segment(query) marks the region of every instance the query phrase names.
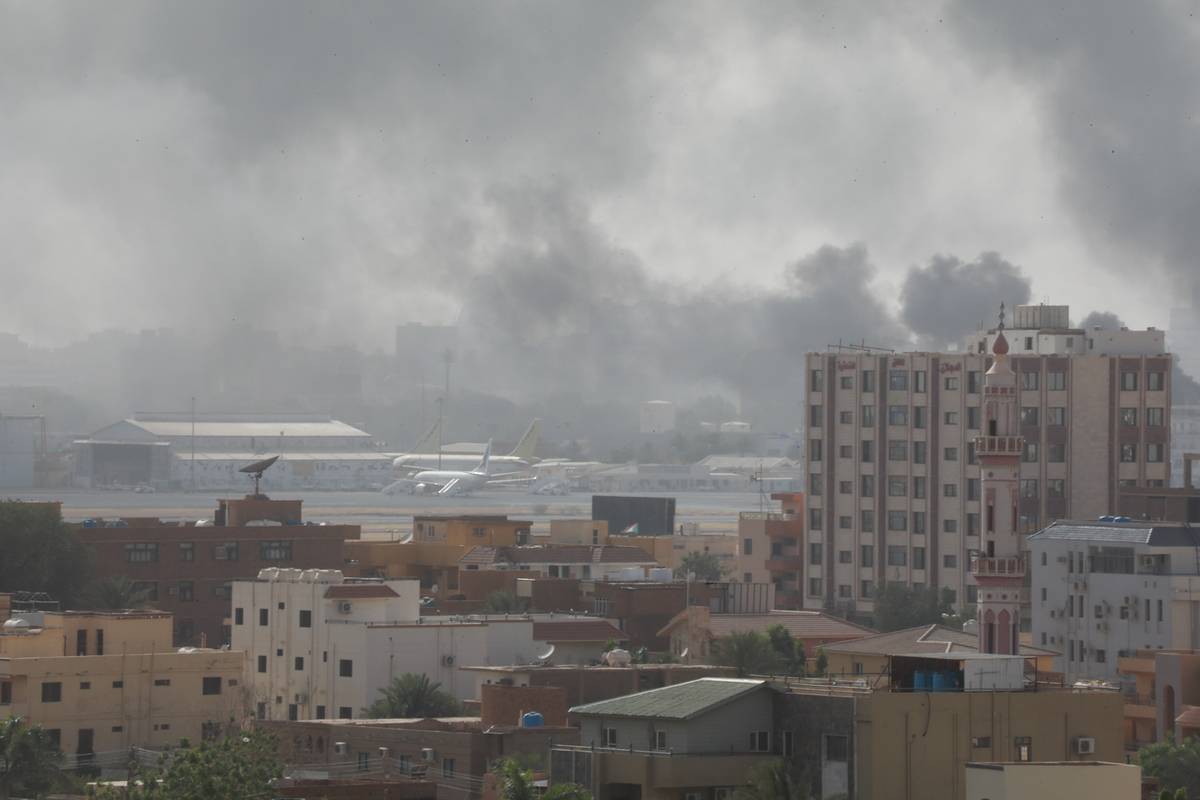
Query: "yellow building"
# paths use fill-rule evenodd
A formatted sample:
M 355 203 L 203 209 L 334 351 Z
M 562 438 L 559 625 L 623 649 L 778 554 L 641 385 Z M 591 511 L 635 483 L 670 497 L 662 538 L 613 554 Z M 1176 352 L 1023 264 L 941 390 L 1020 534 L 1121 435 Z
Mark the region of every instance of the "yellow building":
M 459 516 L 415 516 L 411 537 L 400 541 L 386 542 L 362 540 L 346 540 L 344 550 L 348 564 L 344 571 L 347 576 L 393 579 L 416 578 L 420 580 L 422 590 L 431 592 L 436 586 L 440 595 L 458 591 L 458 563 L 471 548 L 482 545 L 500 547 L 529 544 L 531 521 L 510 519 L 505 515 L 463 515 Z
M 601 546 L 609 544 L 609 535 L 608 522 L 604 520 L 576 519 L 550 520 L 550 530 L 548 539 L 546 543 L 555 544 L 571 544 Z
M 1085 797 L 1089 800 L 1134 800 L 1141 796 L 1141 769 L 1135 765 L 1094 761 L 1027 763 L 967 763 L 966 768 L 967 800 L 1058 800 L 1069 797 Z
M 1131 757 L 1147 745 L 1172 736 L 1177 742 L 1200 734 L 1200 651 L 1178 650 L 1140 650 L 1119 658 L 1118 667 L 1124 694 L 1124 724 L 1126 749 Z
M 632 546 L 641 548 L 658 563 L 674 570 L 679 568 L 684 556 L 692 552 L 711 554 L 717 558 L 725 574 L 730 579 L 742 580 L 743 576 L 735 575 L 738 540 L 736 536 L 726 534 L 706 533 L 689 533 L 684 535 L 656 536 L 610 534 L 608 544 L 616 546 Z
M 127 752 L 129 747 L 161 748 L 186 739 L 194 742 L 217 732 L 222 725 L 245 718 L 249 707 L 241 684 L 242 653 L 190 648 L 172 649 L 173 620 L 170 614 L 153 611 L 118 612 L 24 612 L 6 622 L 0 632 L 0 716 L 18 715 L 46 728 L 66 754 L 88 758 Z

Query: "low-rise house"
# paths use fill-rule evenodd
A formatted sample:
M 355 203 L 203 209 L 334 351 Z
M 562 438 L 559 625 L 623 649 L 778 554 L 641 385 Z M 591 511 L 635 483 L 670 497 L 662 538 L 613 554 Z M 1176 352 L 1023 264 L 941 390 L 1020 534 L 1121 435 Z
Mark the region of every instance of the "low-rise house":
M 793 639 L 802 644 L 808 657 L 813 658 L 822 646 L 861 638 L 873 634 L 872 630 L 820 611 L 802 610 L 772 610 L 758 614 L 736 613 L 714 613 L 706 606 L 690 605 L 674 617 L 658 634 L 670 639 L 670 652 L 686 663 L 704 663 L 711 658 L 713 642 L 736 632 L 758 631 L 764 633 L 773 626 L 780 625 L 792 635 Z
M 1200 651 L 1143 651 L 1119 658 L 1118 667 L 1124 703 L 1124 725 L 1126 750 L 1132 754 L 1147 745 L 1169 738 L 1179 741 L 1200 734 Z
M 584 581 L 627 580 L 631 577 L 645 577 L 648 571 L 659 566 L 645 551 L 638 547 L 603 545 L 551 545 L 505 547 L 485 546 L 474 547 L 463 556 L 459 563 L 460 570 L 528 570 L 548 577 L 565 578 L 577 578 Z
M 627 640 L 622 631 L 606 619 L 568 617 L 534 621 L 532 634 L 535 641 L 543 642 L 553 648 L 552 654 L 549 650 L 543 652 L 544 660 L 559 664 L 587 664 L 597 662 L 607 649 L 610 642 L 620 646 Z
M 15 612 L 0 628 L 0 717 L 19 716 L 44 727 L 58 746 L 78 764 L 120 754 L 120 762 L 131 747 L 165 748 L 185 739 L 196 742 L 220 732 L 232 720 L 243 720 L 251 709 L 242 679 L 242 653 L 220 650 L 172 647 L 172 615 L 161 611 L 65 612 Z

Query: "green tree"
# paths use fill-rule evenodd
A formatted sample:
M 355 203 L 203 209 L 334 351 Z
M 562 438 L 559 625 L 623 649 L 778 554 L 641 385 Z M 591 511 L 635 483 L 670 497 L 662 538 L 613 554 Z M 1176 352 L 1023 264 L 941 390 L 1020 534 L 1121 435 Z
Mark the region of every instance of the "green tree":
M 738 678 L 752 674 L 761 674 L 773 671 L 777 664 L 777 656 L 767 636 L 759 631 L 742 631 L 732 633 L 715 641 L 713 645 L 713 660 L 720 665 L 733 667 Z
M 485 600 L 483 606 L 483 611 L 487 613 L 501 614 L 524 613 L 528 607 L 528 600 L 524 598 L 519 598 L 512 592 L 501 589 L 490 593 Z
M 19 717 L 12 716 L 0 721 L 0 800 L 6 800 L 14 795 L 40 797 L 49 790 L 65 781 L 60 768 L 61 754 L 45 730 L 40 725 L 31 725 Z
M 1140 750 L 1138 758 L 1144 774 L 1158 778 L 1161 787 L 1172 792 L 1185 791 L 1187 797 L 1200 797 L 1200 739 L 1191 737 L 1178 744 L 1171 738 L 1146 746 Z
M 0 554 L 0 591 L 9 592 L 21 591 L 44 592 L 62 603 L 64 607 L 72 607 L 78 599 L 81 589 L 88 581 L 91 574 L 90 552 L 73 530 L 62 522 L 60 511 L 56 505 L 5 501 L 0 501 Z
M 126 576 L 114 576 L 95 580 L 90 583 L 83 593 L 80 604 L 83 608 L 95 610 L 116 610 L 145 608 L 149 601 L 149 590 L 139 587 Z
M 498 763 L 495 770 L 500 775 L 500 800 L 535 800 L 540 797 L 544 800 L 592 800 L 590 793 L 577 784 L 557 784 L 549 788 L 545 793 L 538 795 L 536 790 L 532 773 L 512 757 Z
M 379 691 L 380 697 L 364 711 L 370 718 L 400 719 L 409 718 L 456 716 L 460 711 L 460 704 L 452 695 L 441 689 L 441 683 L 431 681 L 424 673 L 406 673 L 393 679 L 390 684 Z
M 206 742 L 195 748 L 186 745 L 162 757 L 159 769 L 140 776 L 138 784 L 122 790 L 105 787 L 93 791 L 92 796 L 100 800 L 251 800 L 272 798 L 272 784 L 283 775 L 275 738 L 262 731 L 233 733 L 213 742 Z
M 1181 788 L 1174 792 L 1165 789 L 1160 792 L 1158 796 L 1158 800 L 1188 800 L 1186 789 Z
M 878 629 L 883 632 L 888 632 L 925 625 L 942 624 L 948 616 L 954 614 L 947 592 L 940 593 L 935 587 L 911 588 L 896 582 L 889 582 L 877 594 L 875 604 L 876 611 L 875 622 Z
M 828 666 L 828 657 L 824 649 L 825 648 L 819 648 L 815 666 L 817 675 L 821 676 L 825 676 Z
M 804 674 L 805 660 L 803 645 L 792 637 L 789 631 L 780 624 L 776 624 L 767 629 L 767 637 L 776 656 L 776 668 L 789 675 L 796 676 Z
M 720 581 L 726 572 L 715 554 L 692 551 L 684 555 L 680 562 L 680 566 L 674 572 L 676 578 L 686 579 L 690 573 L 698 581 Z
M 799 779 L 794 778 L 783 759 L 759 762 L 749 772 L 747 784 L 736 789 L 733 795 L 734 800 L 808 800 L 810 796 Z

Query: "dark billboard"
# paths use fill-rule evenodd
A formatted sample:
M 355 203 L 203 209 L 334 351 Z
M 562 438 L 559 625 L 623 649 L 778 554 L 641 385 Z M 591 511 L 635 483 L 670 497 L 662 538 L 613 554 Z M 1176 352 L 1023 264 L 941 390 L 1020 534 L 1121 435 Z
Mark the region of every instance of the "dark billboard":
M 592 520 L 606 520 L 610 534 L 622 534 L 655 536 L 674 534 L 675 498 L 646 497 L 642 496 L 609 496 L 593 495 L 592 500 Z

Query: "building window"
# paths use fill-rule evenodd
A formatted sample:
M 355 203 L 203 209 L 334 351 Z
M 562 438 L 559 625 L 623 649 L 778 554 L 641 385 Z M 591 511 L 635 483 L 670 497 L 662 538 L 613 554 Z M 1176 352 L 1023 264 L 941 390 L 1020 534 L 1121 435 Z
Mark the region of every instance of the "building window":
M 1020 424 L 1030 426 L 1037 426 L 1039 418 L 1039 408 L 1035 407 L 1022 407 L 1020 414 Z
M 967 603 L 972 604 L 976 604 L 978 601 L 978 586 L 970 583 L 967 587 Z
M 902 531 L 907 530 L 907 519 L 908 515 L 906 511 L 887 511 L 888 531 Z
M 887 566 L 907 566 L 907 547 L 900 545 L 891 545 L 887 547 Z
M 955 411 L 944 412 L 944 424 L 949 425 L 957 425 L 959 422 L 959 412 Z
M 953 498 L 958 497 L 957 484 L 951 483 L 946 483 L 943 487 L 943 496 L 947 498 Z
M 872 497 L 875 493 L 875 483 L 874 476 L 869 474 L 860 476 L 860 493 L 865 497 Z
M 1047 496 L 1059 498 L 1065 497 L 1065 479 L 1047 479 Z
M 1038 479 L 1021 479 L 1020 484 L 1020 496 L 1026 498 L 1035 498 L 1039 497 L 1038 488 Z
M 1065 426 L 1066 411 L 1065 407 L 1048 407 L 1046 423 L 1049 426 Z
M 339 659 L 339 677 L 353 677 L 353 662 L 349 659 Z
M 924 570 L 926 567 L 926 549 L 923 547 L 913 547 L 912 552 L 912 568 L 915 570 Z
M 927 459 L 927 443 L 923 441 L 913 441 L 913 458 L 912 460 L 914 464 L 925 464 Z
M 218 560 L 235 561 L 239 560 L 239 544 L 236 542 L 224 542 L 214 546 L 214 560 Z
M 753 547 L 753 540 L 750 538 L 743 538 L 743 555 L 752 555 Z
M 808 512 L 808 526 L 810 530 L 819 531 L 822 527 L 822 509 L 818 508 L 810 508 Z
M 943 519 L 943 533 L 958 533 L 957 519 Z
M 769 731 L 752 731 L 750 734 L 750 743 L 749 750 L 752 752 L 770 752 L 770 738 Z
M 814 369 L 810 371 L 810 391 L 822 391 L 824 382 L 823 369 Z
M 873 427 L 875 424 L 875 407 L 870 405 L 863 405 L 861 408 L 861 423 L 863 427 Z
M 1047 387 L 1049 391 L 1062 391 L 1066 390 L 1066 373 L 1063 371 L 1049 371 L 1047 374 Z
M 311 610 L 299 610 L 299 627 L 304 628 L 312 628 L 312 614 Z
M 853 564 L 852 555 L 852 551 L 848 550 L 840 550 L 838 553 L 838 562 L 842 564 Z
M 907 442 L 903 440 L 890 440 L 888 444 L 888 461 L 899 462 L 907 461 L 908 457 Z
M 849 375 L 842 375 L 839 380 L 839 385 L 842 390 L 853 390 L 853 376 Z
M 981 484 L 979 478 L 967 478 L 966 483 L 966 493 L 968 501 L 978 501 L 981 496 Z
M 907 391 L 909 384 L 909 375 L 907 370 L 898 369 L 889 371 L 889 390 L 894 391 Z
M 1137 424 L 1137 409 L 1134 407 L 1122 407 L 1119 411 L 1119 419 L 1120 425 L 1128 427 L 1135 427 Z
M 202 678 L 202 695 L 217 695 L 221 694 L 222 680 L 219 676 L 207 676 Z
M 1032 762 L 1032 737 L 1014 737 L 1014 744 L 1015 760 L 1019 762 Z
M 818 429 L 823 427 L 823 406 L 819 404 L 814 404 L 810 406 L 810 428 Z
M 923 370 L 918 370 L 913 372 L 914 386 L 914 392 L 919 393 L 927 393 L 927 373 Z
M 812 565 L 822 565 L 823 544 L 814 542 L 809 544 L 809 563 Z
M 808 580 L 808 595 L 812 597 L 819 597 L 823 596 L 823 579 L 816 577 L 810 577 Z
M 269 610 L 265 608 L 261 608 L 259 611 L 259 626 L 267 626 L 269 623 Z
M 267 561 L 292 561 L 292 542 L 285 540 L 262 541 L 259 546 L 260 554 L 260 560 Z
M 865 509 L 860 511 L 860 528 L 863 533 L 872 533 L 876 531 L 875 518 L 875 514 L 873 510 Z
M 12 702 L 12 683 L 8 681 L 0 682 L 0 705 L 10 705 Z
M 821 473 L 811 473 L 809 483 L 809 493 L 811 496 L 818 497 L 822 495 L 822 486 L 823 482 Z
M 862 440 L 860 450 L 861 456 L 860 460 L 864 463 L 870 463 L 874 461 L 874 441 L 870 440 Z
M 967 391 L 971 394 L 978 394 L 980 391 L 980 371 L 968 371 L 967 376 Z
M 62 698 L 62 686 L 61 682 L 42 682 L 41 687 L 41 703 L 54 703 L 61 702 Z
M 844 459 L 853 459 L 853 447 L 850 445 L 839 445 L 839 458 Z
M 1149 371 L 1147 374 L 1147 391 L 1163 391 L 1165 387 L 1165 377 L 1163 372 L 1159 371 Z
M 785 757 L 790 757 L 794 755 L 794 751 L 793 732 L 789 730 L 781 731 L 781 754 Z
M 892 497 L 905 497 L 907 494 L 907 479 L 902 476 L 890 476 L 888 479 L 888 495 Z
M 946 447 L 944 450 L 944 460 L 948 462 L 953 462 L 958 461 L 958 457 L 959 451 L 957 447 Z
M 853 481 L 839 481 L 839 494 L 853 494 Z
M 922 429 L 926 428 L 927 422 L 927 409 L 922 406 L 917 406 L 912 409 L 912 427 L 916 429 Z
M 179 543 L 179 561 L 190 562 L 194 561 L 194 556 L 195 552 L 194 543 L 188 542 Z
M 1065 463 L 1065 445 L 1061 443 L 1049 443 L 1047 446 L 1047 463 Z
M 1160 443 L 1150 443 L 1146 445 L 1147 454 L 1146 461 L 1149 463 L 1161 463 L 1164 458 L 1164 446 Z
M 849 752 L 848 749 L 848 737 L 843 735 L 827 735 L 824 736 L 824 760 L 827 762 L 843 762 L 848 761 Z
M 304 671 L 304 657 L 294 657 L 294 671 Z
M 981 410 L 978 406 L 967 407 L 967 428 L 974 430 L 979 430 L 981 427 Z
M 875 374 L 873 370 L 862 370 L 860 383 L 862 392 L 875 392 Z
M 953 569 L 957 568 L 957 557 L 953 554 L 947 554 L 943 556 L 943 568 L 949 569 Z
M 618 743 L 617 728 L 605 727 L 602 730 L 602 744 L 606 747 L 615 747 Z
M 131 588 L 134 593 L 141 596 L 145 600 L 154 602 L 158 600 L 158 583 L 154 581 L 135 581 L 131 583 Z
M 841 411 L 839 414 L 839 423 L 846 425 L 853 425 L 853 412 L 849 411 Z
M 128 563 L 152 563 L 158 561 L 158 543 L 151 543 L 141 542 L 139 543 L 129 543 L 124 545 L 125 556 Z
M 966 517 L 967 528 L 966 532 L 968 536 L 978 536 L 980 532 L 980 515 L 976 512 L 967 512 Z
M 960 388 L 959 378 L 955 376 L 948 376 L 944 378 L 944 389 L 948 391 L 954 391 Z
M 1120 387 L 1122 391 L 1137 391 L 1138 387 L 1138 372 L 1134 371 L 1122 371 L 1120 375 Z
M 1162 427 L 1164 423 L 1164 409 L 1160 407 L 1148 407 L 1146 410 L 1146 425 L 1149 427 Z
M 338 719 L 352 719 L 353 716 L 352 707 L 339 707 L 338 712 Z
M 171 684 L 171 680 L 166 678 L 154 679 L 154 686 L 159 687 L 169 687 Z
M 841 515 L 839 518 L 839 529 L 844 530 L 848 530 L 853 527 L 852 518 L 850 515 Z
M 257 658 L 257 673 L 267 673 L 267 655 L 258 655 Z
M 1024 348 L 1026 351 L 1030 351 L 1034 350 L 1034 337 L 1030 336 L 1026 336 L 1024 340 Z
M 908 407 L 901 405 L 892 405 L 888 407 L 888 424 L 892 426 L 907 426 L 908 422 Z
M 914 511 L 912 514 L 912 533 L 915 535 L 922 535 L 926 533 L 926 513 L 923 511 Z
M 874 550 L 873 545 L 860 545 L 860 567 L 873 567 L 874 563 Z
M 1137 449 L 1136 444 L 1122 444 L 1120 448 L 1120 461 L 1123 463 L 1136 463 L 1137 459 Z
M 1021 373 L 1021 389 L 1028 391 L 1035 391 L 1039 389 L 1039 373 L 1036 371 L 1025 371 Z
M 316 719 L 325 719 L 326 715 L 326 707 L 323 705 L 316 706 L 315 715 Z
M 924 499 L 926 496 L 926 478 L 923 476 L 914 476 L 912 479 L 913 494 L 911 495 L 916 499 Z
M 869 599 L 873 598 L 874 592 L 874 581 L 869 579 L 860 580 L 860 596 L 864 599 Z
M 809 459 L 813 462 L 819 462 L 823 460 L 823 456 L 822 439 L 810 439 L 809 448 Z
M 177 597 L 180 602 L 190 602 L 194 600 L 194 583 L 191 581 L 180 581 L 177 586 Z
M 655 749 L 661 751 L 666 751 L 668 748 L 668 742 L 667 731 L 663 730 L 655 730 Z

